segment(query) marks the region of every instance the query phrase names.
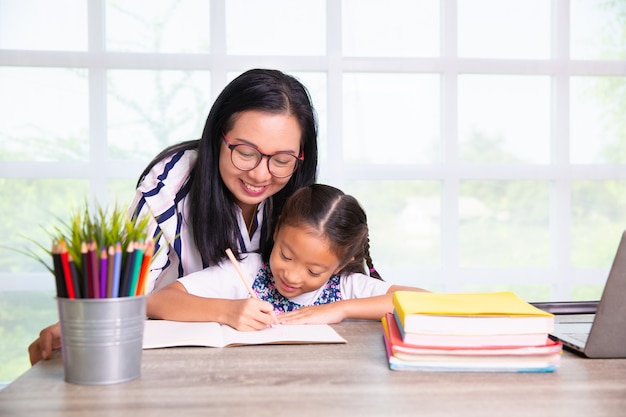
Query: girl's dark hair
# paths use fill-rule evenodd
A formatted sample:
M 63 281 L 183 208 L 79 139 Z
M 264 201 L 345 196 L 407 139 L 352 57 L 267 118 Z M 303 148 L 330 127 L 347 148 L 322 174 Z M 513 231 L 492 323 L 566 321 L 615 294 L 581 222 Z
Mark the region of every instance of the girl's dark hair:
M 369 270 L 369 275 L 382 280 L 381 276 L 375 269 L 370 255 L 369 234 L 366 213 L 355 198 L 332 186 L 320 184 L 312 184 L 297 191 L 292 195 L 284 206 L 276 230 L 285 225 L 296 227 L 308 226 L 314 228 L 320 236 L 327 239 L 333 252 L 344 266 L 341 270 L 340 274 L 359 273 L 365 273 L 364 262 Z
M 191 225 L 195 242 L 200 253 L 205 267 L 216 264 L 225 257 L 225 248 L 239 248 L 238 240 L 239 232 L 234 197 L 225 186 L 219 171 L 219 156 L 222 140 L 221 133 L 230 131 L 238 115 L 244 111 L 254 110 L 272 113 L 293 115 L 298 120 L 302 133 L 300 144 L 304 159 L 283 189 L 268 199 L 264 211 L 265 221 L 261 231 L 260 247 L 263 253 L 272 245 L 274 225 L 288 197 L 301 187 L 314 183 L 316 179 L 318 158 L 317 143 L 317 125 L 315 112 L 307 89 L 295 78 L 276 70 L 252 69 L 240 75 L 227 85 L 214 102 L 207 119 L 201 139 L 183 142 L 165 149 L 149 164 L 140 177 L 140 181 L 157 162 L 183 150 L 197 149 L 198 157 L 188 180 L 190 187 L 188 207 L 190 216 L 187 220 Z

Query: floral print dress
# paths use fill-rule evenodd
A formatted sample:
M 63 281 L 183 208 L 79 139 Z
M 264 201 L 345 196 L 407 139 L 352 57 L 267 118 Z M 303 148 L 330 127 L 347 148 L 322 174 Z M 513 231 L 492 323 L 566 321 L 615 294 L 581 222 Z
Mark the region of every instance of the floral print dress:
M 268 266 L 263 263 L 252 285 L 252 287 L 259 299 L 272 303 L 275 311 L 278 314 L 298 309 L 305 306 L 289 300 L 289 299 L 281 294 L 276 288 L 273 276 Z M 343 299 L 340 289 L 340 275 L 333 275 L 326 283 L 321 293 L 311 305 L 319 305 L 332 303 Z

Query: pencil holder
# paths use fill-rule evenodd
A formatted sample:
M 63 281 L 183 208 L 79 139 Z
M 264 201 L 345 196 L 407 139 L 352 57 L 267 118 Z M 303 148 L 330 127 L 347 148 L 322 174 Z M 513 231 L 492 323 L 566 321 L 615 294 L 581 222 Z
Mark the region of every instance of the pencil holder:
M 57 297 L 57 301 L 61 330 L 62 352 L 66 382 L 84 385 L 99 385 L 120 383 L 132 380 L 140 376 L 141 367 L 143 331 L 146 317 L 146 296 L 93 299 L 74 299 Z
M 53 275 L 55 279 L 65 377 L 66 382 L 88 385 L 113 384 L 131 380 L 140 376 L 144 324 L 146 317 L 146 284 L 156 243 L 146 233 L 150 217 L 130 218 L 127 211 L 118 207 L 108 210 L 95 203 L 71 214 L 69 221 L 55 227 L 50 234 L 52 238 L 52 249 L 48 253 L 53 261 L 51 266 L 35 252 L 23 252 L 41 262 Z

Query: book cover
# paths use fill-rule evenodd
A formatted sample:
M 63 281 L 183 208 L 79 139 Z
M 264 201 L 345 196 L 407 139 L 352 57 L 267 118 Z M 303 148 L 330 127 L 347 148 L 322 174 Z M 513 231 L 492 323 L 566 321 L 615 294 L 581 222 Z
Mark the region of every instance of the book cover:
M 473 293 L 465 293 L 453 294 L 399 291 L 393 294 L 393 303 L 404 332 L 409 333 L 484 334 L 514 334 L 551 333 L 554 328 L 554 316 L 533 306 L 511 292 Z
M 333 328 L 327 325 L 278 325 L 257 331 L 238 331 L 229 326 L 214 322 L 180 322 L 164 320 L 146 320 L 144 329 L 143 342 L 143 349 L 149 349 L 181 346 L 226 347 L 248 345 L 273 344 L 306 344 L 329 343 L 348 343 Z
M 404 329 L 399 316 L 396 311 L 394 316 L 403 341 L 408 344 L 420 346 L 474 347 L 505 347 L 528 346 L 535 346 L 544 345 L 549 338 L 547 333 L 497 333 L 496 331 L 484 334 L 466 334 L 461 331 L 454 333 L 426 333 L 408 332 Z

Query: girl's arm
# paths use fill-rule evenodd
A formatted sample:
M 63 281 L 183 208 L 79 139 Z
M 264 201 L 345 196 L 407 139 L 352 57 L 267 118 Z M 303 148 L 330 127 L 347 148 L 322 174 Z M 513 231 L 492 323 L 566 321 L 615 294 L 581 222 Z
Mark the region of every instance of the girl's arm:
M 176 282 L 149 295 L 147 301 L 147 316 L 151 318 L 178 321 L 211 321 L 229 325 L 235 329 L 245 331 L 262 329 L 273 323 L 272 304 L 252 298 L 232 300 L 228 299 L 198 297 L 188 293 L 182 284 Z
M 380 320 L 387 312 L 393 311 L 394 307 L 392 301 L 393 292 L 402 290 L 405 291 L 424 291 L 423 289 L 392 285 L 385 295 L 363 298 L 343 300 L 323 305 L 306 307 L 279 315 L 278 320 L 280 324 L 325 324 L 338 323 L 346 319 Z

